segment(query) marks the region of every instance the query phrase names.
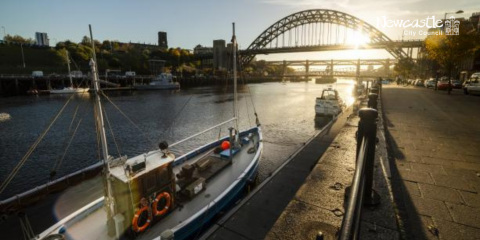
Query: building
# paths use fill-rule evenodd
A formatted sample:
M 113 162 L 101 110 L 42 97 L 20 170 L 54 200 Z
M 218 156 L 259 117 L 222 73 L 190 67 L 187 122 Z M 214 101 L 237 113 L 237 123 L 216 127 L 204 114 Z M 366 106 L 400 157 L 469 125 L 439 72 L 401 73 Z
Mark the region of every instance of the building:
M 47 34 L 47 33 L 36 32 L 35 35 L 36 40 L 36 44 L 39 46 L 49 46 L 49 40 Z
M 194 48 L 193 53 L 196 55 L 209 55 L 213 54 L 213 48 L 211 47 L 205 47 L 199 44 L 200 45 L 198 45 Z
M 169 49 L 168 48 L 167 33 L 165 32 L 160 31 L 159 33 L 158 31 L 158 46 L 165 49 Z
M 225 40 L 214 40 L 213 43 L 213 65 L 214 69 L 225 69 L 227 66 L 226 62 L 227 56 L 226 48 L 226 44 Z

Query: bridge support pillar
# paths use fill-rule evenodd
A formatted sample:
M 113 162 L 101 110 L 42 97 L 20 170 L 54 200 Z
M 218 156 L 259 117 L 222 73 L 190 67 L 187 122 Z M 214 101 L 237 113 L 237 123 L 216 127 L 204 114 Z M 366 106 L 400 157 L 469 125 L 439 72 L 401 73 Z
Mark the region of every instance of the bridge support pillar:
M 334 79 L 333 78 L 334 72 L 334 68 L 333 59 L 331 59 L 330 68 L 330 78 Z
M 309 62 L 307 58 L 305 68 L 306 74 L 306 78 L 308 81 L 309 73 Z
M 283 60 L 283 65 L 282 78 L 286 77 L 285 76 L 286 71 L 287 69 L 287 65 L 286 60 Z
M 386 76 L 391 76 L 389 75 L 390 73 L 390 62 L 389 58 L 387 58 L 384 66 L 384 72 Z
M 357 82 L 360 83 L 360 59 L 357 60 L 356 70 L 356 74 Z

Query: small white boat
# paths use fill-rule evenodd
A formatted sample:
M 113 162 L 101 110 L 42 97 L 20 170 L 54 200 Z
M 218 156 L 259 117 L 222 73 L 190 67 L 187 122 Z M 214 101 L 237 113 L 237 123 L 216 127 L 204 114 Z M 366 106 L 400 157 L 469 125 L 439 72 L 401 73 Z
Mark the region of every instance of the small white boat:
M 50 90 L 51 95 L 52 94 L 65 94 L 80 93 L 84 93 L 89 91 L 89 88 L 80 88 L 66 87 L 62 89 L 58 89 Z
M 315 111 L 317 116 L 329 116 L 334 117 L 341 113 L 342 112 L 345 105 L 344 101 L 341 98 L 338 93 L 338 91 L 330 87 L 328 88 L 323 90 L 322 93 L 321 97 L 316 99 Z
M 66 51 L 66 57 L 68 69 L 68 74 L 70 82 L 70 87 L 66 87 L 62 89 L 58 89 L 50 90 L 50 93 L 53 94 L 67 94 L 80 93 L 84 93 L 89 91 L 89 88 L 81 88 L 73 87 L 72 75 L 70 69 L 70 61 L 68 53 L 68 51 Z M 79 71 L 75 71 L 73 72 L 77 72 Z
M 173 79 L 172 75 L 169 73 L 162 73 L 156 77 L 147 85 L 135 85 L 134 87 L 138 90 L 173 90 L 180 89 L 180 85 L 178 82 L 174 82 Z

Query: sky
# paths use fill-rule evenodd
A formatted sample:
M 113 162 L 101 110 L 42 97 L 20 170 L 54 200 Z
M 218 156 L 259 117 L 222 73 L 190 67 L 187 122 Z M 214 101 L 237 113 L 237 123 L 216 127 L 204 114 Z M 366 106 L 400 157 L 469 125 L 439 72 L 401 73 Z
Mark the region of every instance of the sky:
M 95 0 L 70 1 L 66 0 L 1 0 L 0 8 L 0 36 L 3 36 L 3 29 L 8 34 L 34 38 L 36 32 L 47 32 L 52 46 L 59 41 L 70 40 L 78 42 L 88 33 L 88 24 L 92 24 L 95 39 L 102 41 L 107 39 L 125 42 L 157 43 L 157 31 L 167 31 L 169 47 L 177 47 L 192 49 L 198 44 L 211 47 L 213 39 L 225 39 L 229 41 L 231 37 L 231 23 L 236 21 L 237 37 L 241 49 L 247 48 L 254 39 L 271 25 L 282 18 L 299 11 L 311 9 L 332 9 L 350 14 L 377 27 L 377 21 L 384 16 L 390 20 L 407 20 L 424 19 L 432 15 L 439 19 L 443 19 L 444 13 L 464 10 L 463 14 L 454 15 L 458 17 L 470 17 L 473 12 L 480 12 L 480 1 L 476 0 L 391 0 L 238 0 Z M 259 59 L 273 60 L 294 59 L 319 59 L 363 57 L 367 55 L 371 58 L 384 58 L 391 57 L 383 50 L 367 50 L 354 53 L 345 51 L 314 53 L 276 54 L 258 56 Z M 402 38 L 403 28 L 378 28 L 391 39 L 398 40 Z M 426 37 L 418 36 L 404 35 L 404 39 L 418 39 Z M 420 28 L 409 29 L 418 32 Z

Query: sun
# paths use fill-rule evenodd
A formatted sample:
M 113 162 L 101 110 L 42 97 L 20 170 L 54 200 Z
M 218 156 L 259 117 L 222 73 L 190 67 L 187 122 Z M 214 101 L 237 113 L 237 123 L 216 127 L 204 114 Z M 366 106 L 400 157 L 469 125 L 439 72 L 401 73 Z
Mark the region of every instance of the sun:
M 361 46 L 366 44 L 370 42 L 370 39 L 366 36 L 360 32 L 359 31 L 355 31 L 352 37 L 349 37 L 348 41 L 347 41 L 349 45 L 354 45 L 354 48 L 357 49 Z

